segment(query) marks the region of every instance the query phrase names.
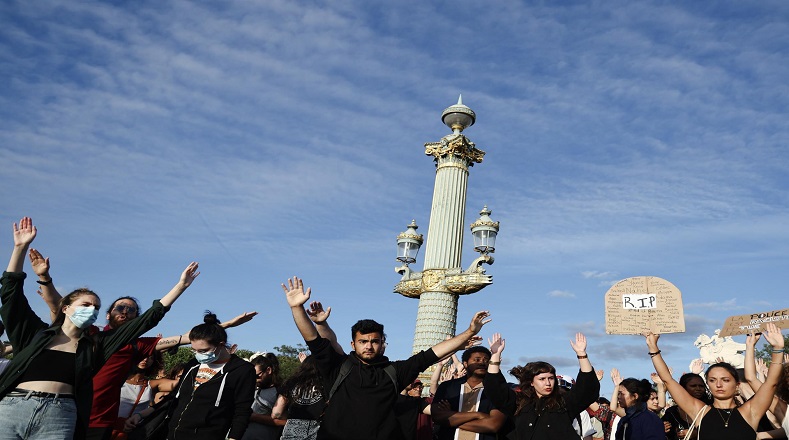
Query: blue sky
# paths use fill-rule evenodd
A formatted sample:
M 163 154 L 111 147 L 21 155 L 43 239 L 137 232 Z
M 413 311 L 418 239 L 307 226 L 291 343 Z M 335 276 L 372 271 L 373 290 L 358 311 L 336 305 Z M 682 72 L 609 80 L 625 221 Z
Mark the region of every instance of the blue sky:
M 226 319 L 248 309 L 262 313 L 253 322 L 230 332 L 233 343 L 259 351 L 300 341 L 278 285 L 289 276 L 301 275 L 317 297 L 333 307 L 332 323 L 347 346 L 350 324 L 363 317 L 385 323 L 391 358 L 409 355 L 418 301 L 394 295 L 395 238 L 413 218 L 427 233 L 435 167 L 422 146 L 450 133 L 440 120 L 441 111 L 459 97 L 477 113 L 477 123 L 464 133 L 488 155 L 470 170 L 466 226 L 486 204 L 501 224 L 491 287 L 460 300 L 458 324 L 462 329 L 476 310 L 489 309 L 494 319 L 482 333 L 502 332 L 508 341 L 505 366 L 542 358 L 573 375 L 576 363 L 568 341 L 576 330 L 588 334 L 590 358 L 597 369 L 618 367 L 625 376 L 646 377 L 652 369 L 641 337 L 604 335 L 603 295 L 613 282 L 630 276 L 657 275 L 682 290 L 688 332 L 665 337 L 662 347 L 670 364 L 681 373 L 698 353 L 691 345 L 697 335 L 720 327 L 727 316 L 786 307 L 789 210 L 787 200 L 789 77 L 789 5 L 780 1 L 670 4 L 665 2 L 401 2 L 403 3 L 274 1 L 209 4 L 190 2 L 4 2 L 0 7 L 0 132 L 2 250 L 9 251 L 11 222 L 30 214 L 40 230 L 35 246 L 51 258 L 56 286 L 65 291 L 87 284 L 106 301 L 131 293 L 147 303 L 169 289 L 189 260 L 199 260 L 203 274 L 157 330 L 168 335 L 189 329 L 208 308 Z M 463 267 L 475 257 L 467 230 Z

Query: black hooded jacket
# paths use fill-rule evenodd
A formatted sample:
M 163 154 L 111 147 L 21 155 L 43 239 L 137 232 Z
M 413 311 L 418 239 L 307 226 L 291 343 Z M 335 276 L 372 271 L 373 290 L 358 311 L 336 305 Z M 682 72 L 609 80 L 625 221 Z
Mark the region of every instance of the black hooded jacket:
M 318 439 L 369 440 L 375 439 L 398 440 L 403 437 L 395 413 L 395 403 L 399 392 L 414 380 L 418 374 L 438 360 L 432 349 L 420 352 L 403 361 L 390 362 L 387 358 L 382 356 L 375 363 L 363 364 L 353 352 L 349 355 L 341 355 L 334 351 L 328 339 L 320 338 L 306 342 L 317 362 L 324 384 L 324 389 L 330 390 L 346 357 L 350 356 L 353 365 L 350 372 L 329 401 L 320 428 Z M 391 379 L 383 369 L 390 364 L 395 367 L 398 389 L 395 389 Z

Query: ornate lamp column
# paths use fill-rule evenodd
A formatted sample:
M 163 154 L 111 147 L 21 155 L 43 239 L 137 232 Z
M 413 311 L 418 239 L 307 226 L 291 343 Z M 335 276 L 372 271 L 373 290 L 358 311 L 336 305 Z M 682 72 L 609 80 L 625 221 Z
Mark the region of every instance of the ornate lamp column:
M 476 239 L 484 240 L 485 246 L 474 246 L 482 255 L 474 261 L 466 271 L 462 270 L 461 264 L 467 185 L 469 169 L 475 163 L 481 163 L 485 152 L 477 148 L 461 131 L 475 123 L 475 114 L 470 108 L 462 104 L 462 96 L 456 104 L 444 110 L 441 120 L 454 131 L 437 142 L 425 143 L 425 154 L 432 157 L 437 167 L 423 272 L 413 272 L 407 265 L 414 262 L 422 237 L 416 234 L 416 225 L 413 221 L 408 230 L 398 236 L 398 260 L 405 264 L 395 270 L 404 276 L 395 287 L 394 291 L 408 297 L 419 297 L 419 302 L 413 348 L 414 353 L 428 348 L 443 340 L 448 335 L 455 335 L 457 314 L 458 296 L 477 292 L 492 282 L 492 277 L 485 274 L 482 263 L 493 264 L 493 257 L 487 254 L 493 251 L 499 224 L 490 219 L 487 207 L 481 213 L 482 217 L 471 226 Z M 405 255 L 400 251 L 404 249 L 411 249 L 411 254 Z

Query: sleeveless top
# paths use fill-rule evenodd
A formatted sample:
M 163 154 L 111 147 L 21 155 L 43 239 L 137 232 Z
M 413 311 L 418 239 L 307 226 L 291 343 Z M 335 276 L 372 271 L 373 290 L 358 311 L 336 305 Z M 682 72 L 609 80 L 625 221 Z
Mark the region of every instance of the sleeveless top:
M 76 381 L 76 353 L 67 352 L 49 349 L 44 349 L 38 355 L 34 356 L 27 368 L 20 379 L 19 383 L 35 381 L 40 381 L 59 382 L 74 386 Z
M 729 411 L 710 407 L 702 419 L 699 440 L 747 440 L 756 439 L 757 435 L 755 430 L 748 424 L 742 416 L 737 408 L 733 409 Z M 724 425 L 728 419 L 728 426 Z

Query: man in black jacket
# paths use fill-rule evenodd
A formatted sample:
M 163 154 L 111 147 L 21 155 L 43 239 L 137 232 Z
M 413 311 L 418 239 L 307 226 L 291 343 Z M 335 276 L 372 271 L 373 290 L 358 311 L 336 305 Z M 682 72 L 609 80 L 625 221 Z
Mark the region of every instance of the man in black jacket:
M 488 321 L 489 312 L 484 311 L 476 313 L 467 330 L 451 339 L 442 342 L 403 361 L 390 362 L 383 354 L 385 346 L 383 326 L 372 320 L 360 320 L 352 329 L 352 352 L 348 355 L 342 355 L 333 350 L 329 341 L 320 337 L 304 308 L 310 296 L 310 289 L 304 290 L 302 279 L 295 277 L 282 285 L 296 325 L 315 358 L 329 397 L 329 402 L 322 421 L 318 439 L 366 440 L 375 439 L 398 440 L 402 438 L 402 433 L 397 424 L 394 407 L 398 393 L 414 380 L 418 374 L 444 356 L 464 346 Z

